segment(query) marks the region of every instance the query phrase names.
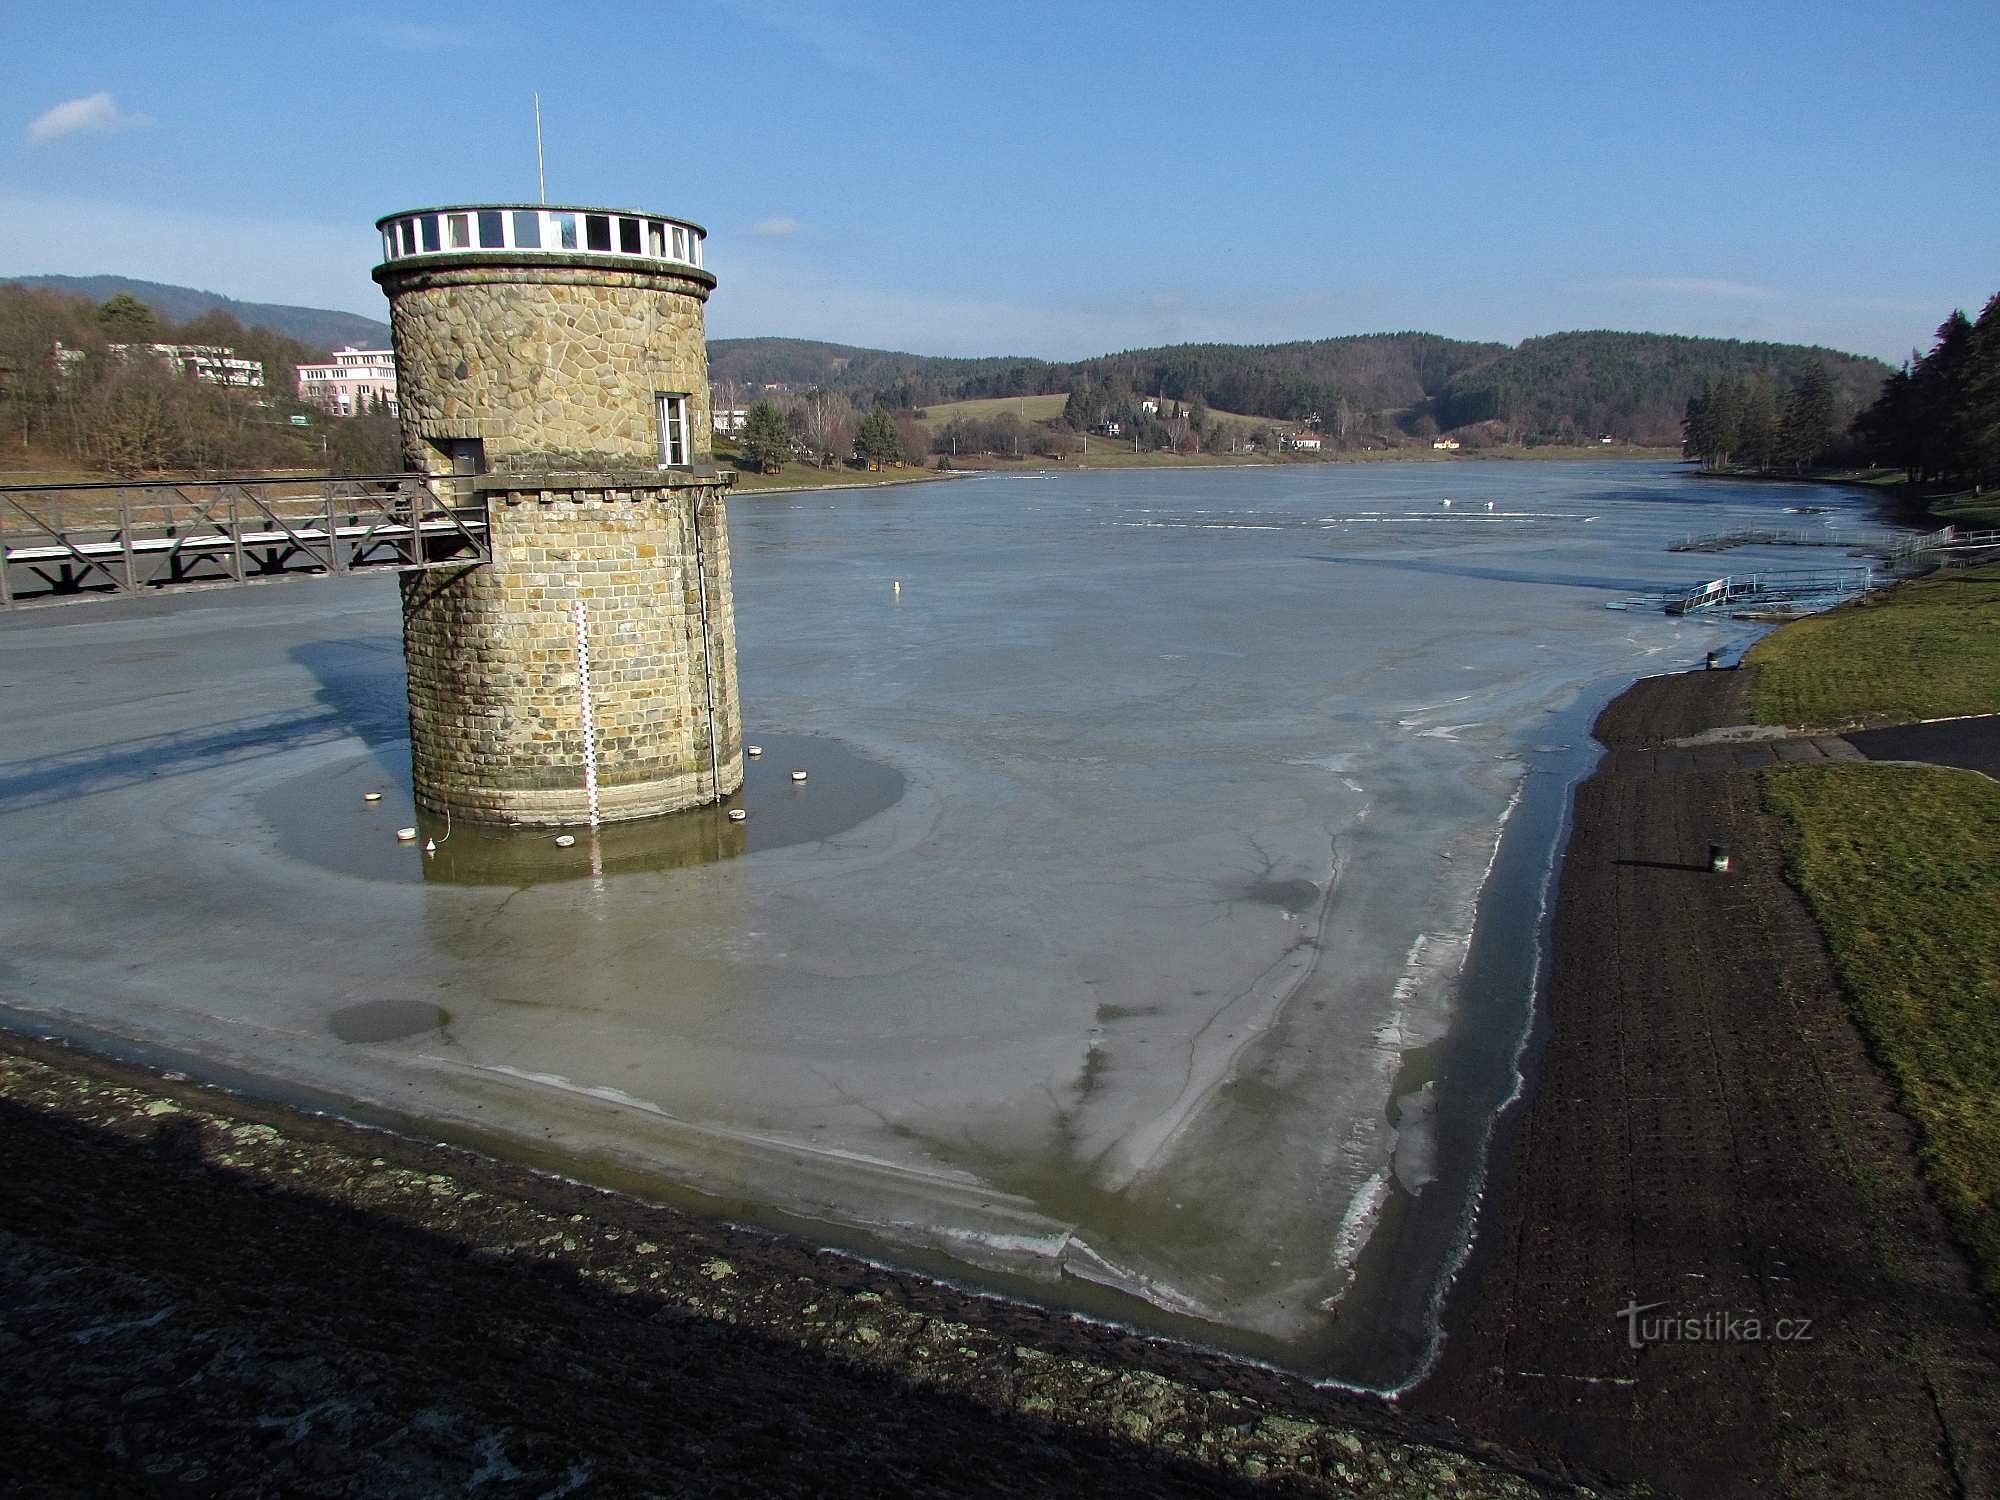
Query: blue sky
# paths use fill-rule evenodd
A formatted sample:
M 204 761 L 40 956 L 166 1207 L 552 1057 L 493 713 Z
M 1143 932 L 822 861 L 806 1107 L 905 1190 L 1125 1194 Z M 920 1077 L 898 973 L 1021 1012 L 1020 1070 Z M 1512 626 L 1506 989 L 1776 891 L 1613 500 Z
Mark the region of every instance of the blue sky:
M 945 354 L 1077 356 L 1164 341 L 1264 342 L 1403 328 L 1509 341 L 1559 329 L 1605 327 L 1811 342 L 1900 360 L 1956 305 L 1975 313 L 2000 283 L 2000 4 L 1769 0 L 1624 8 L 1582 3 L 1007 5 L 733 3 L 153 6 L 11 0 L 0 27 L 0 275 L 115 273 L 382 316 L 372 220 L 395 209 L 536 195 L 532 93 L 542 94 L 550 201 L 647 207 L 707 225 L 711 336 L 787 335 Z

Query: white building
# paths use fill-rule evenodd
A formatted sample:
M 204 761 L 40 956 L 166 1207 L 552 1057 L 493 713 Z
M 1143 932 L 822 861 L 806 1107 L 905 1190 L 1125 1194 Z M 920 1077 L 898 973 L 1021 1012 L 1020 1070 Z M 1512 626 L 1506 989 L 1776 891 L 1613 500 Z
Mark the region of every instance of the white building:
M 1298 430 L 1288 435 L 1284 440 L 1285 446 L 1292 451 L 1303 452 L 1320 452 L 1322 447 L 1322 434 L 1309 430 Z
M 384 402 L 390 415 L 399 414 L 396 373 L 391 349 L 360 350 L 349 346 L 335 352 L 330 363 L 298 365 L 299 398 L 328 412 L 345 416 L 363 413 L 378 402 Z
M 742 431 L 747 422 L 748 408 L 732 408 L 715 407 L 712 411 L 712 427 L 716 433 L 731 434 Z
M 134 347 L 147 352 L 169 365 L 178 373 L 190 373 L 206 383 L 235 388 L 262 388 L 264 381 L 262 361 L 237 358 L 233 347 L 160 343 L 142 344 L 112 343 L 107 345 L 108 353 L 120 360 L 126 359 Z M 87 356 L 85 351 L 66 348 L 57 340 L 52 350 L 58 369 L 66 374 L 77 368 Z
M 193 373 L 196 378 L 211 384 L 239 388 L 261 388 L 264 384 L 263 362 L 239 358 L 232 347 L 155 343 L 141 346 L 181 371 Z M 115 353 L 123 353 L 127 345 L 112 344 L 108 347 Z

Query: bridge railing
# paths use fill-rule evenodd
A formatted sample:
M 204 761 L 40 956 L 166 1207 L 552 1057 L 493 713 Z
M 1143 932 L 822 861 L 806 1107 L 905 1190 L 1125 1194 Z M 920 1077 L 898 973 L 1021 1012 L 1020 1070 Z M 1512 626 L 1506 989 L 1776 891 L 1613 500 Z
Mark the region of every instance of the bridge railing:
M 240 584 L 289 575 L 408 569 L 489 561 L 484 504 L 464 504 L 435 492 L 425 475 L 402 474 L 302 479 L 288 477 L 0 487 L 0 607 L 144 593 L 179 587 Z

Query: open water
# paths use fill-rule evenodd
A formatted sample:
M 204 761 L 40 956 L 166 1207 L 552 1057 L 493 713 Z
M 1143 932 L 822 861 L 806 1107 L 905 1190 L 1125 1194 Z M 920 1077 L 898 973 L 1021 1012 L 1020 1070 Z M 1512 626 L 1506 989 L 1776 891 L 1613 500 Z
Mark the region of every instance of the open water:
M 27 611 L 0 622 L 1 1003 L 21 1021 L 431 1136 L 475 1143 L 578 1176 L 807 1233 L 882 1258 L 1233 1349 L 1328 1378 L 1394 1388 L 1428 1357 L 1436 1295 L 1464 1248 L 1492 1114 L 1513 1093 L 1568 786 L 1592 764 L 1589 719 L 1626 682 L 1741 648 L 1757 627 L 1604 607 L 1729 570 L 1827 567 L 1838 552 L 1669 553 L 1682 534 L 1770 523 L 1864 523 L 1846 492 L 1700 480 L 1671 465 L 1464 463 L 1030 475 L 731 502 L 745 724 L 767 753 L 751 766 L 744 826 L 704 814 L 556 848 L 547 837 L 425 824 L 437 854 L 393 840 L 411 813 L 396 591 L 388 579 L 307 581 L 169 600 Z

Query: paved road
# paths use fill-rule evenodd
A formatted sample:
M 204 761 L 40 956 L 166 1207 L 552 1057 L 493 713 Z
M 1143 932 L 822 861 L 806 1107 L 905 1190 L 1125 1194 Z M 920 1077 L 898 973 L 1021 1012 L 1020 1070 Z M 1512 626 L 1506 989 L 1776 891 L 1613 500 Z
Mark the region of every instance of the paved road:
M 1920 761 L 1975 770 L 2000 780 L 2000 714 L 1848 733 L 1844 738 L 1871 761 Z

